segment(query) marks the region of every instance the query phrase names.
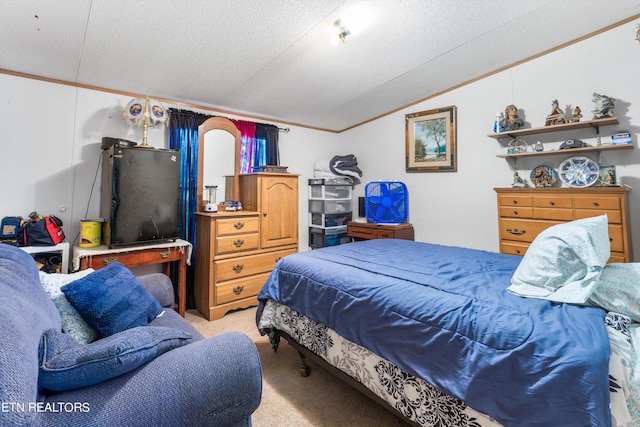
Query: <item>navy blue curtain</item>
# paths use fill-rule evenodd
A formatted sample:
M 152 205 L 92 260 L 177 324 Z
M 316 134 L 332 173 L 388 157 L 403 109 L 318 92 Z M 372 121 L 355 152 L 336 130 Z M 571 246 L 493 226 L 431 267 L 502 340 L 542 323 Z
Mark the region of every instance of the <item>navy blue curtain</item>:
M 190 265 L 187 269 L 187 278 L 186 282 L 187 292 L 186 298 L 187 308 L 195 308 L 194 294 L 195 238 L 195 214 L 197 206 L 198 148 L 198 126 L 211 116 L 184 110 L 169 109 L 170 119 L 170 126 L 169 145 L 170 149 L 179 150 L 181 167 L 180 180 L 179 225 L 179 237 L 193 244 L 193 251 Z
M 279 165 L 279 148 L 278 146 L 279 130 L 276 125 L 256 123 L 255 136 L 255 152 L 253 160 L 253 166 L 275 165 Z

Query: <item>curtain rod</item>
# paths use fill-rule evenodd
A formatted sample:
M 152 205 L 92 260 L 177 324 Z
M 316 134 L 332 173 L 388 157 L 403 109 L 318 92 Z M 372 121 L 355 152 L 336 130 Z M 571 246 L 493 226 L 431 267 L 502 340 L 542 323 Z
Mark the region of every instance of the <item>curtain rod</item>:
M 286 127 L 288 128 L 282 128 L 278 127 L 278 131 L 280 132 L 289 133 L 290 129 L 291 128 Z

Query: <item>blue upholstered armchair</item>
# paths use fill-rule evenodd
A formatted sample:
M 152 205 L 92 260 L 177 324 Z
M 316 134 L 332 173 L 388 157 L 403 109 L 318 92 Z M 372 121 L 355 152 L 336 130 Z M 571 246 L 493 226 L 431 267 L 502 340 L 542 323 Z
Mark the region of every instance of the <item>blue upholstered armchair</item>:
M 80 344 L 63 332 L 60 311 L 42 285 L 36 265 L 28 254 L 17 248 L 0 243 L 0 425 L 23 426 L 155 426 L 250 426 L 252 414 L 260 403 L 262 382 L 259 358 L 254 343 L 241 333 L 228 333 L 206 339 L 172 309 L 174 298 L 171 282 L 163 274 L 153 274 L 137 278 L 160 303 L 163 313 L 144 326 L 137 326 L 87 344 Z

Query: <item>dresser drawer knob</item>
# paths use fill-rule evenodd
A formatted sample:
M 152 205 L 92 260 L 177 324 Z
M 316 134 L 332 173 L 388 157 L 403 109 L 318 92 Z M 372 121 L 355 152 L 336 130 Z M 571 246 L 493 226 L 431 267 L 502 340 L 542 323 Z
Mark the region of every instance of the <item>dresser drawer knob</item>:
M 593 202 L 593 206 L 598 207 L 599 207 L 599 203 L 597 202 Z
M 516 249 L 515 251 L 518 255 L 519 254 L 521 253 L 520 249 Z
M 245 222 L 236 222 L 234 225 L 235 228 L 238 229 L 238 230 L 243 228 L 245 224 L 243 223 Z
M 238 264 L 232 267 L 232 269 L 237 273 L 239 273 L 243 270 L 244 266 L 243 264 Z
M 511 228 L 507 228 L 506 231 L 511 234 L 518 235 L 522 235 L 526 233 L 526 230 L 518 230 L 517 228 L 513 229 Z
M 513 213 L 514 215 L 518 215 L 518 211 L 516 210 L 514 210 Z
M 555 202 L 551 201 L 548 203 L 552 206 L 555 206 Z
M 237 240 L 233 242 L 234 246 L 238 247 L 238 248 L 242 246 L 245 242 L 244 240 L 240 239 Z
M 517 200 L 513 200 L 513 204 L 516 205 L 518 204 L 518 201 Z
M 243 286 L 238 286 L 234 288 L 233 287 L 233 292 L 235 295 L 239 295 L 243 292 L 244 288 Z
M 169 250 L 159 253 L 160 258 L 165 259 L 169 257 L 171 253 L 170 250 Z

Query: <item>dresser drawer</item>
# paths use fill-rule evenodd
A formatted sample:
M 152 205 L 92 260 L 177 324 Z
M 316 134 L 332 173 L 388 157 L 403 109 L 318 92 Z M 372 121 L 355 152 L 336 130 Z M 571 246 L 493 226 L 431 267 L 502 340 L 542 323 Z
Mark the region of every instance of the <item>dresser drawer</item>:
M 533 197 L 533 206 L 541 208 L 564 208 L 571 209 L 573 204 L 571 196 L 553 195 L 549 195 L 541 196 L 537 195 Z
M 624 252 L 623 230 L 621 225 L 611 225 L 611 223 L 608 227 L 609 236 L 610 240 L 611 252 Z
M 533 207 L 505 206 L 500 206 L 499 211 L 501 217 L 522 218 L 526 218 L 530 219 L 533 218 Z
M 215 269 L 215 282 L 219 282 L 239 278 L 250 276 L 257 274 L 271 271 L 274 267 L 277 261 L 285 256 L 296 252 L 294 248 L 290 250 L 270 252 L 256 255 L 251 255 L 224 260 L 214 261 Z
M 259 229 L 259 221 L 258 217 L 244 217 L 240 218 L 218 219 L 216 235 L 219 236 L 234 235 L 242 233 L 257 233 Z
M 216 283 L 215 288 L 215 304 L 222 304 L 257 295 L 266 281 L 270 273 L 262 273 L 253 276 Z
M 532 196 L 506 195 L 499 195 L 498 200 L 499 206 L 532 206 Z
M 216 237 L 216 254 L 219 255 L 250 250 L 258 249 L 259 245 L 259 233 L 253 233 L 251 234 L 239 234 L 221 237 Z
M 500 245 L 500 253 L 507 254 L 523 256 L 526 252 L 529 246 L 529 243 L 520 243 L 510 242 L 506 243 L 502 242 Z
M 565 221 L 569 221 L 573 220 L 573 210 L 564 208 L 539 208 L 534 209 L 534 218 L 537 219 L 552 220 Z
M 562 222 L 548 221 L 532 221 L 513 219 L 499 219 L 499 226 L 500 228 L 499 233 L 501 241 L 507 240 L 531 243 L 539 233 L 550 226 L 557 224 Z
M 575 209 L 575 220 L 598 216 L 605 214 L 607 215 L 609 224 L 622 224 L 622 214 L 620 210 L 614 211 L 601 210 L 581 209 Z
M 348 236 L 351 237 L 365 239 L 370 240 L 378 238 L 378 232 L 376 228 L 370 227 L 366 227 L 355 225 L 348 225 Z
M 585 195 L 583 196 L 579 195 L 574 197 L 574 207 L 577 209 L 616 210 L 620 210 L 620 200 L 618 197 L 596 196 L 591 196 Z

